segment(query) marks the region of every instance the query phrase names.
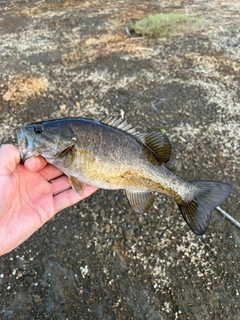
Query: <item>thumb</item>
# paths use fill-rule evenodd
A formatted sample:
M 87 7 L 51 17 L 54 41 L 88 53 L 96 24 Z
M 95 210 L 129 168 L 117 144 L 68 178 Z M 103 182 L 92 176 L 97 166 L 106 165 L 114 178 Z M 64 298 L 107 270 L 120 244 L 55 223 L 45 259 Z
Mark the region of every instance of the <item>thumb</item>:
M 47 163 L 45 159 L 43 157 L 39 156 L 35 157 L 32 157 L 27 159 L 24 163 L 25 168 L 29 171 L 34 172 L 34 171 L 38 171 L 45 167 Z
M 5 144 L 0 147 L 0 174 L 6 175 L 7 174 L 12 174 L 16 168 L 16 167 L 20 162 L 20 154 L 19 150 L 16 146 L 9 144 Z

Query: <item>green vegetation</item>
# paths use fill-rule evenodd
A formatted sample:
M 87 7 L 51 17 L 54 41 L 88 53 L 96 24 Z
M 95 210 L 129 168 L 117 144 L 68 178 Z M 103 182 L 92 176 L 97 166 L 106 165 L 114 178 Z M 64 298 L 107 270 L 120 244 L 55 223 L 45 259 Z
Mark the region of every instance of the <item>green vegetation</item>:
M 200 18 L 191 17 L 184 15 L 177 14 L 173 13 L 168 13 L 170 14 L 165 14 L 151 15 L 142 19 L 137 21 L 131 22 L 127 25 L 128 30 L 132 36 L 145 36 L 152 37 L 157 38 L 155 37 L 169 36 L 173 34 L 182 33 L 187 33 L 195 31 L 204 25 L 204 21 Z

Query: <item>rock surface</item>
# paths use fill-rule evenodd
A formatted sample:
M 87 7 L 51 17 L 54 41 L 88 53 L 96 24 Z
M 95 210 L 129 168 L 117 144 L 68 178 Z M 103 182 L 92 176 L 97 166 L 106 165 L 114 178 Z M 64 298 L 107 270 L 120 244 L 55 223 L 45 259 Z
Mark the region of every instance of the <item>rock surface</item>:
M 210 179 L 229 182 L 233 185 L 232 195 L 221 207 L 239 221 L 240 203 L 240 179 L 239 175 L 240 153 L 240 26 L 240 0 L 178 1 L 119 1 L 38 0 L 26 1 L 0 1 L 0 141 L 15 143 L 14 129 L 27 123 L 54 118 L 77 116 L 96 119 L 109 114 L 125 114 L 129 121 L 141 131 L 154 129 L 165 130 L 173 144 L 173 156 L 169 166 L 180 176 L 186 179 Z M 109 191 L 99 190 L 89 198 L 58 214 L 21 246 L 0 258 L 0 319 L 12 319 L 172 319 L 240 319 L 240 230 L 216 211 L 213 212 L 209 231 L 201 238 L 191 233 L 180 215 L 176 205 L 171 199 L 159 195 L 153 209 L 146 215 L 138 215 L 132 212 L 122 191 Z M 171 12 L 203 17 L 208 22 L 208 27 L 189 34 L 174 34 L 167 38 L 150 39 L 146 38 L 132 39 L 125 34 L 124 27 L 131 19 L 140 19 L 148 14 Z

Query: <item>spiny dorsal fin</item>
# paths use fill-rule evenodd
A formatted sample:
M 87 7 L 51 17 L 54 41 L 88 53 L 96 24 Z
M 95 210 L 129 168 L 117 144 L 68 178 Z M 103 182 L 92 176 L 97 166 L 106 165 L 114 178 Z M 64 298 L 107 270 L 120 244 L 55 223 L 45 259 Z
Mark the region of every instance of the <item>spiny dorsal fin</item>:
M 151 132 L 146 134 L 145 134 L 143 138 L 144 139 L 144 143 L 154 152 L 163 163 L 165 163 L 169 161 L 171 154 L 171 143 L 167 137 L 168 136 L 164 135 L 160 132 Z
M 118 129 L 122 130 L 131 134 L 137 137 L 141 140 L 140 135 L 142 136 L 143 135 L 136 131 L 136 129 L 130 124 L 128 124 L 127 120 L 120 118 L 122 117 L 111 117 L 103 118 L 99 121 L 102 123 Z
M 147 191 L 142 191 L 136 190 L 138 191 L 132 191 L 126 190 L 126 195 L 129 202 L 133 210 L 139 213 L 144 213 L 148 211 L 151 207 L 153 205 L 154 199 L 154 193 Z
M 156 155 L 162 163 L 166 163 L 170 159 L 171 153 L 171 144 L 168 138 L 160 132 L 141 133 L 137 131 L 136 130 L 131 124 L 128 124 L 127 120 L 125 120 L 120 117 L 106 117 L 108 118 L 101 119 L 100 122 L 102 123 L 113 127 L 124 131 L 132 135 L 137 138 L 143 143 L 147 145 Z M 155 160 L 153 164 L 157 164 Z M 152 162 L 151 159 L 150 162 Z

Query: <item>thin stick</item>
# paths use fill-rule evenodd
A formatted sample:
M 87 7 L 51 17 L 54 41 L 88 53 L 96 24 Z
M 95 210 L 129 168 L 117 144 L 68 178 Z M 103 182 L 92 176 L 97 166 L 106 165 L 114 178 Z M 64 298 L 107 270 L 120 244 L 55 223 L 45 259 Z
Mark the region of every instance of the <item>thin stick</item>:
M 216 207 L 216 208 L 219 212 L 223 214 L 223 216 L 224 216 L 239 228 L 240 228 L 240 223 L 236 220 L 230 215 L 222 209 L 220 207 Z
M 138 47 L 135 49 L 139 50 L 143 50 L 152 51 L 154 50 L 151 48 Z

